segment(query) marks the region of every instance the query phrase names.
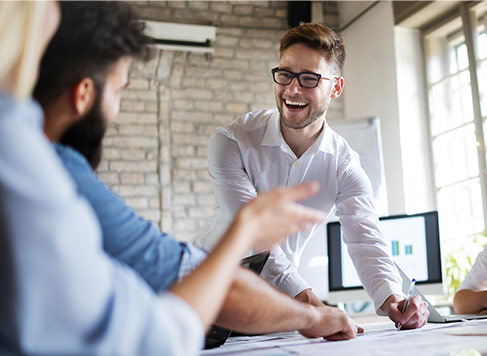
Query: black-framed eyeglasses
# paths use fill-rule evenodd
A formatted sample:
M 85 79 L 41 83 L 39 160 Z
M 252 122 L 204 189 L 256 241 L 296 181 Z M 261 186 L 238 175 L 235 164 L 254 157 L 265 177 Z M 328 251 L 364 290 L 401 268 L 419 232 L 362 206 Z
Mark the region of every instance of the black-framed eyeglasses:
M 295 77 L 302 88 L 314 88 L 318 86 L 320 79 L 331 80 L 331 78 L 323 77 L 320 74 L 312 72 L 308 72 L 294 73 L 290 71 L 276 67 L 271 70 L 273 77 L 274 82 L 280 85 L 286 86 L 290 84 Z

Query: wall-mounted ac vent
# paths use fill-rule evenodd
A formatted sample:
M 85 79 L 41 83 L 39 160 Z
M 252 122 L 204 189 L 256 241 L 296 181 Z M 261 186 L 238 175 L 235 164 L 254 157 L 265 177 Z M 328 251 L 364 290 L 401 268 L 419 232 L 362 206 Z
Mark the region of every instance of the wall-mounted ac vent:
M 213 53 L 213 49 L 211 46 L 211 41 L 214 41 L 216 37 L 216 27 L 212 26 L 195 25 L 161 22 L 149 21 L 145 21 L 148 35 L 154 38 L 156 43 L 156 47 L 169 50 L 197 52 L 202 53 Z

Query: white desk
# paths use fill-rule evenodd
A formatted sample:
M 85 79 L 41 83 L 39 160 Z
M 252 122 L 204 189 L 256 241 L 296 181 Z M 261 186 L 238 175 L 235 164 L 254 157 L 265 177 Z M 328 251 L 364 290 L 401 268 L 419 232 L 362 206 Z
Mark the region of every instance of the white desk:
M 253 356 L 258 355 L 287 356 L 304 355 L 308 356 L 317 355 L 355 355 L 359 356 L 368 355 L 405 355 L 409 356 L 424 355 L 438 355 L 479 356 L 487 354 L 487 320 L 458 323 L 442 324 L 429 324 L 421 329 L 413 330 L 397 331 L 391 322 L 360 324 L 365 329 L 365 333 L 352 340 L 331 342 L 321 339 L 307 339 L 296 333 L 279 333 L 260 336 L 239 338 L 229 338 L 223 346 L 216 349 L 202 351 L 201 355 L 224 355 Z

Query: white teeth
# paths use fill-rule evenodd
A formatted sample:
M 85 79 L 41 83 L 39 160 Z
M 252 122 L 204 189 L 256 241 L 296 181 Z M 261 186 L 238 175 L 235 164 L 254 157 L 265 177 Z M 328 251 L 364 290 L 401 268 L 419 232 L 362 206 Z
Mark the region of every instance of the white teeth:
M 287 105 L 300 106 L 304 106 L 308 104 L 303 102 L 298 102 L 286 100 L 285 101 Z

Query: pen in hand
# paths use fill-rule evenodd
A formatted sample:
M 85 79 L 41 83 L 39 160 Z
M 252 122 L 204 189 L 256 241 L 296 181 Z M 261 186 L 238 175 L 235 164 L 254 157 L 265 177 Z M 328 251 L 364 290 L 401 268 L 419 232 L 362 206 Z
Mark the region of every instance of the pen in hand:
M 406 300 L 406 301 L 401 312 L 402 313 L 404 313 L 407 309 L 410 301 L 413 288 L 416 282 L 417 281 L 413 278 L 411 282 L 407 293 Z M 400 330 L 402 329 L 402 324 L 399 322 L 397 326 L 397 329 Z

